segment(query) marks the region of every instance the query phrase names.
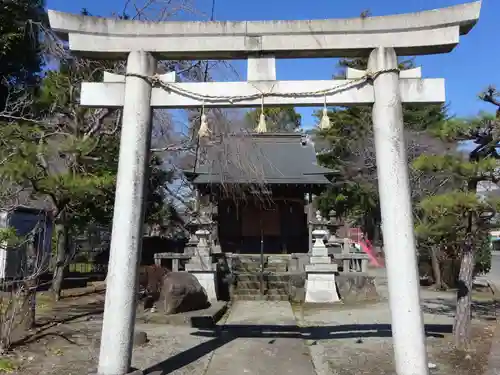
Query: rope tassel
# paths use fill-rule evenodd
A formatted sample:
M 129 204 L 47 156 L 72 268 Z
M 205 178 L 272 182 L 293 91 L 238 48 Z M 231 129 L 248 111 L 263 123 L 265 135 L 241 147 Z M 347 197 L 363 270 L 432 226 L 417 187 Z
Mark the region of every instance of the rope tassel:
M 323 112 L 321 120 L 319 126 L 321 130 L 325 130 L 330 128 L 330 118 L 329 118 L 327 109 L 326 106 L 323 110 Z
M 210 136 L 211 132 L 208 126 L 207 116 L 206 116 L 204 112 L 201 116 L 201 122 L 200 127 L 198 133 L 198 137 L 202 138 L 206 138 Z
M 266 119 L 264 113 L 264 96 L 262 96 L 261 111 L 259 122 L 257 128 L 254 130 L 259 133 L 263 133 L 267 132 L 267 126 Z
M 322 117 L 319 126 L 320 130 L 325 130 L 330 128 L 330 119 L 328 115 L 326 95 L 326 94 L 325 92 L 324 99 L 324 105 Z
M 256 129 L 256 132 L 260 133 L 264 133 L 267 132 L 267 127 L 266 120 L 265 116 L 263 112 L 261 112 L 259 121 L 258 125 Z

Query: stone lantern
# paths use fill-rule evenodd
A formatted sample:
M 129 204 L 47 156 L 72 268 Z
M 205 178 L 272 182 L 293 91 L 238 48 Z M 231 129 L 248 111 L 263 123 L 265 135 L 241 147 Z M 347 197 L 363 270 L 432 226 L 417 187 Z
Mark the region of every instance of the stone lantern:
M 200 215 L 195 217 L 189 221 L 186 225 L 186 227 L 190 234 L 190 238 L 186 247 L 185 253 L 189 255 L 193 255 L 195 251 L 194 250 L 200 246 L 200 241 L 203 237 L 203 239 L 201 243 L 201 247 L 207 248 L 210 255 L 211 243 L 211 235 L 214 224 L 213 220 L 210 217 L 207 212 L 201 212 Z
M 340 220 L 337 218 L 336 213 L 333 209 L 329 213 L 329 219 L 325 224 L 325 225 L 328 230 L 328 244 L 335 244 L 339 242 L 339 241 L 336 236 L 337 231 L 338 229 L 341 225 Z
M 328 254 L 328 250 L 323 241 L 323 239 L 328 232 L 324 229 L 317 229 L 312 232 L 315 241 L 313 246 L 309 264 L 305 266 L 306 276 L 306 294 L 305 303 L 334 303 L 340 301 L 337 291 L 335 280 L 335 275 L 338 270 L 336 264 L 332 263 Z
M 190 223 L 189 226 L 192 230 L 196 229 L 194 233 L 197 243 L 194 243 L 193 235 L 190 240 L 191 246 L 187 249 L 191 258 L 185 266 L 185 270 L 193 274 L 205 289 L 210 300 L 216 299 L 215 282 L 215 265 L 212 261 L 211 250 L 211 246 L 212 246 L 210 237 L 213 226 L 213 222 L 211 219 L 206 213 L 202 212 L 202 214 Z

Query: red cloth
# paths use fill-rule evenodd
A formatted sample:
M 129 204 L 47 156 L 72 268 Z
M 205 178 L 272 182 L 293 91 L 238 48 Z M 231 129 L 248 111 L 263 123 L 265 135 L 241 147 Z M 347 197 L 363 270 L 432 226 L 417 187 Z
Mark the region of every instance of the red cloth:
M 377 258 L 375 254 L 373 246 L 372 246 L 370 241 L 366 239 L 359 241 L 359 244 L 362 250 L 368 255 L 371 262 L 373 266 L 378 267 L 384 267 L 381 263 Z

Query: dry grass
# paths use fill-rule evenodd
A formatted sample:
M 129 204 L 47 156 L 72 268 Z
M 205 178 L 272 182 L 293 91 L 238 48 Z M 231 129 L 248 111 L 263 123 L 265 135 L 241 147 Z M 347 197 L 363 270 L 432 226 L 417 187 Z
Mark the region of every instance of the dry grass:
M 430 362 L 437 365 L 437 368 L 432 370 L 432 375 L 459 375 L 484 374 L 487 369 L 492 340 L 497 323 L 490 324 L 478 324 L 473 328 L 470 349 L 466 352 L 454 349 L 451 335 L 446 335 L 442 338 L 428 338 L 427 347 Z M 328 360 L 329 368 L 332 374 L 353 375 L 369 374 L 378 375 L 395 374 L 395 369 L 391 339 L 371 343 L 365 340 L 356 345 L 352 345 L 348 348 L 343 348 L 344 359 Z
M 483 374 L 487 370 L 489 357 L 493 339 L 497 326 L 496 321 L 488 324 L 478 324 L 473 327 L 471 334 L 470 350 L 464 351 L 456 350 L 453 345 L 451 336 L 446 337 L 440 346 L 436 348 L 432 351 L 435 358 L 438 358 L 441 363 L 443 363 L 441 371 L 435 373 L 446 375 L 458 375 Z

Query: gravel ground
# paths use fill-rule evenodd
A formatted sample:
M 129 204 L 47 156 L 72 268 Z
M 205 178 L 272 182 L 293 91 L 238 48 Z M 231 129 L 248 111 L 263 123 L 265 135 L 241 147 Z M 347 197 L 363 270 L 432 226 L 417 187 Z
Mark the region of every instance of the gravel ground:
M 75 321 L 68 325 L 62 325 L 51 329 L 49 334 L 30 344 L 16 349 L 12 358 L 20 367 L 15 374 L 32 375 L 62 375 L 87 375 L 96 371 L 99 348 L 99 336 L 101 325 L 100 319 L 86 321 Z M 147 372 L 162 371 L 159 373 L 180 375 L 187 374 L 200 375 L 204 373 L 209 358 L 205 357 L 197 359 L 200 355 L 199 350 L 203 350 L 203 344 L 211 340 L 210 338 L 192 335 L 196 330 L 187 327 L 165 326 L 149 324 L 137 324 L 136 329 L 147 332 L 149 342 L 145 345 L 134 348 L 132 364 L 135 368 L 148 369 Z M 204 349 L 210 353 L 210 345 Z
M 280 368 L 301 369 L 307 373 L 309 368 L 317 375 L 395 374 L 392 356 L 392 342 L 389 329 L 390 317 L 387 301 L 349 306 L 338 305 L 328 308 L 304 308 L 293 305 L 293 310 L 283 304 L 261 303 L 235 304 L 224 319 L 226 326 L 221 327 L 224 332 L 204 332 L 189 328 L 154 324 L 137 324 L 136 329 L 147 332 L 150 342 L 134 349 L 132 366 L 146 370 L 146 374 L 195 374 L 243 373 L 253 375 L 280 374 Z M 19 367 L 10 373 L 22 375 L 87 375 L 95 370 L 98 354 L 103 294 L 94 294 L 62 302 L 40 321 L 48 321 L 56 316 L 67 321 L 42 330 L 30 341 L 16 348 L 6 361 Z M 475 303 L 473 341 L 469 353 L 458 353 L 452 349 L 450 336 L 454 305 L 454 294 L 422 291 L 425 322 L 429 325 L 427 342 L 430 361 L 438 366 L 430 374 L 443 375 L 496 374 L 492 372 L 485 373 L 489 366 L 491 371 L 499 360 L 500 330 L 496 330 L 496 307 L 485 299 L 477 299 Z M 285 361 L 299 361 L 293 366 L 286 367 Z M 241 330 L 234 325 L 250 326 Z M 264 366 L 264 358 L 273 365 Z M 0 373 L 3 361 L 0 357 Z M 379 285 L 383 290 L 383 279 Z M 495 335 L 493 349 L 491 343 Z
M 16 366 L 17 370 L 9 372 L 14 374 L 25 375 L 86 375 L 96 371 L 100 342 L 100 332 L 102 324 L 102 312 L 104 300 L 104 293 L 100 292 L 80 297 L 64 299 L 48 312 L 36 318 L 38 322 L 46 325 L 33 333 L 33 337 L 24 344 L 16 347 L 9 357 L 9 361 Z M 146 373 L 160 370 L 160 373 L 180 375 L 185 374 L 199 375 L 204 374 L 209 358 L 202 356 L 213 349 L 209 342 L 212 338 L 193 334 L 198 330 L 187 327 L 172 326 L 155 324 L 137 323 L 136 330 L 146 332 L 149 340 L 145 345 L 135 347 L 133 353 L 132 366 L 136 368 L 147 369 Z M 58 324 L 48 323 L 55 319 L 65 321 Z
M 378 303 L 362 304 L 355 306 L 338 306 L 334 308 L 296 308 L 295 313 L 298 323 L 304 327 L 314 327 L 307 343 L 318 375 L 354 375 L 367 374 L 380 375 L 395 374 L 393 356 L 392 338 L 390 332 L 390 314 L 388 302 L 387 280 L 383 269 L 375 269 L 370 271 L 377 279 L 377 287 L 382 300 Z M 497 305 L 490 294 L 476 294 L 473 306 L 473 326 L 471 347 L 467 353 L 459 352 L 453 349 L 451 333 L 455 308 L 455 292 L 440 292 L 421 289 L 422 307 L 426 327 L 429 362 L 437 367 L 431 370 L 432 375 L 456 375 L 485 374 L 488 367 L 492 368 L 493 360 L 500 357 L 500 353 L 496 356 L 491 356 L 493 338 L 500 335 L 500 329 L 497 330 Z M 498 375 L 497 372 L 486 375 Z
M 393 351 L 389 325 L 390 321 L 387 304 L 379 303 L 364 307 L 360 306 L 353 309 L 339 309 L 335 311 L 331 309 L 296 309 L 296 316 L 301 325 L 305 327 L 313 327 L 310 337 L 307 341 L 316 370 L 318 375 L 351 375 L 368 374 L 379 375 L 394 374 Z M 429 361 L 438 367 L 431 372 L 437 375 L 453 375 L 483 374 L 487 366 L 492 337 L 495 330 L 496 322 L 475 320 L 473 333 L 474 337 L 470 358 L 466 360 L 466 353 L 456 353 L 452 348 L 451 339 L 452 318 L 443 314 L 423 314 L 427 329 L 427 344 L 429 356 Z

